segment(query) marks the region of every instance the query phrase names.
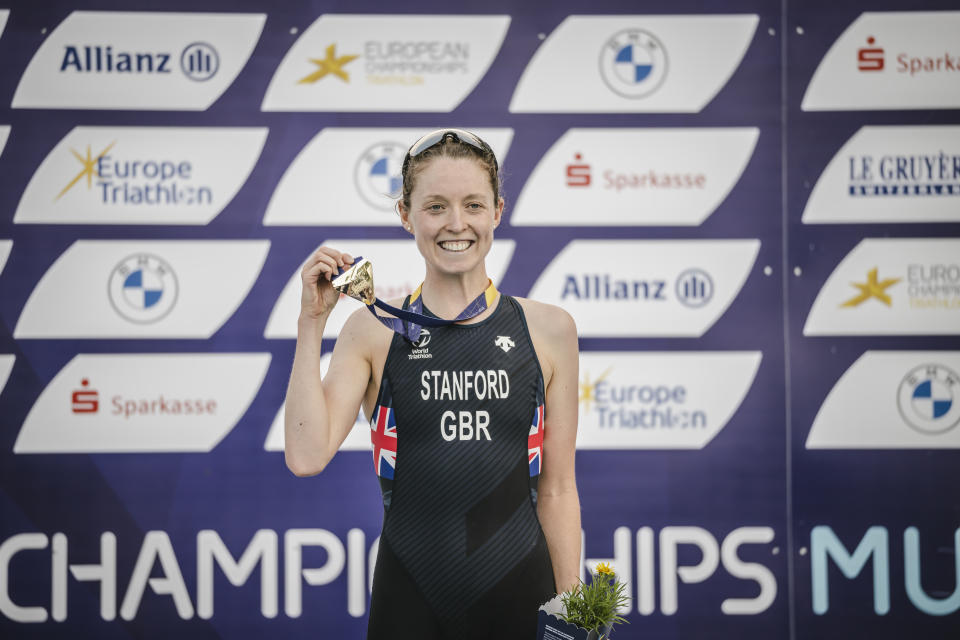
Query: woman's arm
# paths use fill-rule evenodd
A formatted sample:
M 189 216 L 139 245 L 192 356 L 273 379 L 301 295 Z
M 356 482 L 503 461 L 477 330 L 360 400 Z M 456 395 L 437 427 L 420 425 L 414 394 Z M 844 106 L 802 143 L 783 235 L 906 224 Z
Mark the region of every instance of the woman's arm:
M 320 370 L 321 342 L 325 324 L 340 295 L 330 285 L 331 274 L 339 267 L 352 262 L 350 256 L 322 246 L 308 261 L 301 273 L 303 289 L 294 362 L 285 400 L 285 458 L 287 466 L 298 476 L 312 475 L 321 472 L 338 449 L 354 424 L 371 374 L 369 341 L 362 338 L 369 326 L 365 319 L 356 312 L 350 316 L 336 343 L 327 375 L 321 378 Z
M 560 308 L 533 303 L 538 309 L 531 314 L 540 337 L 540 357 L 544 370 L 546 389 L 543 452 L 543 464 L 538 484 L 538 515 L 549 547 L 558 593 L 570 590 L 578 584 L 580 574 L 581 538 L 580 506 L 575 477 L 575 450 L 578 414 L 578 370 L 579 362 L 576 326 L 571 316 Z

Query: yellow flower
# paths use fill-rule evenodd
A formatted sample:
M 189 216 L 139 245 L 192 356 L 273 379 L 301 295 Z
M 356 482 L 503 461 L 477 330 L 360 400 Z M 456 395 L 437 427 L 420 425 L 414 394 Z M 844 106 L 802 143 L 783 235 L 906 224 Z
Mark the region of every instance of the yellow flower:
M 595 572 L 599 575 L 600 574 L 614 577 L 615 573 L 608 563 L 600 563 L 596 568 Z

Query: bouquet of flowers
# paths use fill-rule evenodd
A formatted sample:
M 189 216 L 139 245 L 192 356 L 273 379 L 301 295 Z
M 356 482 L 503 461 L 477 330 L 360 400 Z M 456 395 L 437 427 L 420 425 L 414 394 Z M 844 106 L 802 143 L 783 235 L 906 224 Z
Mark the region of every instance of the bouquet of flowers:
M 573 637 L 579 640 L 608 640 L 614 624 L 628 622 L 616 612 L 628 603 L 628 597 L 625 592 L 625 585 L 618 580 L 615 573 L 607 563 L 601 563 L 591 575 L 589 584 L 582 582 L 569 592 L 562 594 L 541 608 L 539 631 L 538 638 L 547 639 L 566 636 L 558 636 L 555 632 L 574 633 Z M 564 623 L 563 628 L 559 628 L 561 618 Z

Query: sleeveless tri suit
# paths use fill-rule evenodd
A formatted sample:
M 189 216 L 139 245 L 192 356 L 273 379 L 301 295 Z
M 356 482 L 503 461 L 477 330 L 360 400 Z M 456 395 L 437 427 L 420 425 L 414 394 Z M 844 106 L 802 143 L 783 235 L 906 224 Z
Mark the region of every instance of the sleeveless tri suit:
M 367 640 L 416 638 L 534 640 L 538 607 L 556 593 L 550 554 L 536 514 L 537 482 L 542 465 L 544 382 L 522 309 L 515 299 L 502 294 L 498 305 L 488 318 L 471 325 L 453 325 L 424 329 L 415 344 L 394 333 L 371 422 L 374 461 L 380 482 L 385 512 L 374 575 Z

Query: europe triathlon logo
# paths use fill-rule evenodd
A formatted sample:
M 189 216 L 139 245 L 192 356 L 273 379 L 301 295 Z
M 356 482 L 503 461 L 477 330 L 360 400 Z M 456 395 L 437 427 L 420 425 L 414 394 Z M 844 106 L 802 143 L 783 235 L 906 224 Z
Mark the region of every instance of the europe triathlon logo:
M 707 415 L 703 410 L 690 408 L 686 405 L 688 392 L 683 384 L 639 384 L 625 383 L 610 379 L 613 368 L 611 367 L 594 377 L 590 370 L 584 371 L 579 384 L 579 402 L 581 412 L 601 428 L 660 429 L 705 429 L 707 425 Z
M 187 158 L 172 158 L 143 157 L 117 147 L 117 140 L 98 148 L 88 144 L 83 153 L 72 147 L 70 152 L 80 166 L 79 170 L 56 195 L 54 200 L 58 201 L 74 189 L 78 183 L 84 182 L 87 190 L 101 205 L 133 205 L 156 206 L 168 205 L 199 206 L 211 205 L 213 198 L 213 186 L 191 184 L 195 180 L 193 163 Z
M 605 42 L 600 55 L 600 70 L 602 78 L 609 88 L 620 95 L 629 98 L 642 98 L 655 92 L 662 84 L 667 74 L 668 66 L 667 52 L 662 43 L 651 33 L 638 29 L 627 29 L 616 33 Z
M 380 142 L 366 149 L 359 158 L 355 166 L 354 177 L 356 187 L 363 200 L 375 208 L 387 211 L 393 210 L 396 200 L 400 197 L 402 185 L 401 169 L 406 152 L 406 145 L 398 142 Z
M 153 323 L 165 317 L 174 307 L 178 294 L 178 282 L 175 273 L 168 263 L 155 255 L 145 254 L 136 254 L 123 259 L 111 272 L 108 287 L 110 301 L 115 311 L 128 321 L 141 324 Z

